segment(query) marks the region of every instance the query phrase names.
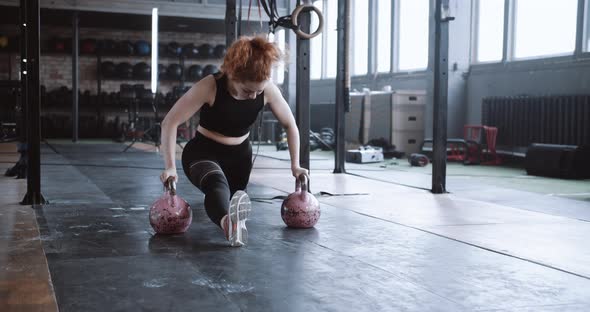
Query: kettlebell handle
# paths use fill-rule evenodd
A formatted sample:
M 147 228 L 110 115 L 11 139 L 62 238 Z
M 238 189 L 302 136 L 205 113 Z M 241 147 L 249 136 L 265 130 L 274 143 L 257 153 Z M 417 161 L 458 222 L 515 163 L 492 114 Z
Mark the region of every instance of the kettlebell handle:
M 300 174 L 296 180 L 296 191 L 302 191 L 303 188 L 303 193 L 305 193 L 309 192 L 309 183 L 310 179 L 308 175 L 309 174 L 303 173 L 301 174 Z
M 169 177 L 166 182 L 165 185 L 166 190 L 169 191 L 172 196 L 176 195 L 176 182 L 175 182 L 173 177 Z

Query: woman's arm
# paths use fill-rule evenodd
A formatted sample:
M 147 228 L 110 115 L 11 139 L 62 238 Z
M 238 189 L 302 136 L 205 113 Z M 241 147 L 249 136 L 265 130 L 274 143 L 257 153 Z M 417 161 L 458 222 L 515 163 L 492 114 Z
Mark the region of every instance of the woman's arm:
M 177 129 L 179 125 L 185 122 L 201 109 L 204 104 L 212 100 L 216 91 L 216 86 L 214 76 L 207 76 L 193 86 L 175 103 L 162 122 L 161 126 L 162 130 L 161 137 L 161 148 L 165 165 L 165 169 L 160 177 L 163 183 L 171 176 L 176 180 L 176 167 L 175 160 Z
M 296 122 L 289 106 L 283 97 L 275 83 L 269 82 L 264 90 L 266 99 L 271 110 L 280 123 L 286 129 L 289 150 L 291 161 L 291 168 L 293 176 L 297 177 L 302 173 L 308 173 L 306 169 L 300 167 L 299 162 L 300 143 L 299 130 L 296 124 Z

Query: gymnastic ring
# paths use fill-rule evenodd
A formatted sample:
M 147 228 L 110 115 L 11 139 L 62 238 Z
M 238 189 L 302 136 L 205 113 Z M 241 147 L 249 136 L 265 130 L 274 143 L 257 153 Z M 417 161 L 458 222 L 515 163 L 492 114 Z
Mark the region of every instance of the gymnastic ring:
M 310 39 L 315 37 L 322 32 L 324 19 L 322 13 L 318 8 L 313 5 L 309 4 L 303 4 L 297 6 L 293 11 L 291 15 L 291 21 L 295 29 L 294 30 L 298 37 L 306 39 Z M 319 25 L 315 32 L 309 34 L 304 32 L 300 30 L 297 20 L 298 16 L 304 9 L 310 9 L 314 11 L 317 15 L 319 20 Z

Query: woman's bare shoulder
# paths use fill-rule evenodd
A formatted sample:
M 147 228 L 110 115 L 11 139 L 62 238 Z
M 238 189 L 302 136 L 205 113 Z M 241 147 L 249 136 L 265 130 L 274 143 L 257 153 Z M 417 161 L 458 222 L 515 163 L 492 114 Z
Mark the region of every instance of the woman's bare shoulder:
M 215 100 L 216 90 L 217 92 L 216 80 L 213 75 L 209 75 L 199 80 L 195 85 L 195 89 L 196 87 L 198 93 L 205 99 L 205 104 L 212 106 Z

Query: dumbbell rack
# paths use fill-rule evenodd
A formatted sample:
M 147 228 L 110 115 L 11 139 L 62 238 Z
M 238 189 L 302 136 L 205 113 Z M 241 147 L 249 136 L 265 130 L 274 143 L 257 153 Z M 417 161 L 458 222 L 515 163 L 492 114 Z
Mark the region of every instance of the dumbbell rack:
M 129 124 L 128 127 L 131 131 L 128 133 L 123 133 L 123 137 L 129 137 L 132 139 L 132 143 L 125 148 L 123 152 L 127 151 L 132 146 L 139 140 L 143 140 L 146 134 L 150 132 L 158 132 L 153 135 L 159 138 L 160 124 L 158 118 L 155 94 L 152 102 L 152 106 L 155 116 L 154 124 L 142 131 L 136 129 L 139 119 L 139 109 L 137 103 L 127 108 L 129 118 L 128 119 Z M 101 71 L 103 56 L 101 53 L 96 53 L 96 67 L 97 93 L 99 96 L 99 102 L 102 98 L 100 95 L 102 91 L 102 81 L 104 77 L 103 73 Z M 178 85 L 182 88 L 185 82 L 184 75 L 180 75 L 178 81 Z M 181 53 L 178 57 L 179 65 L 184 69 L 184 58 Z M 155 138 L 154 142 L 157 151 L 159 148 L 160 142 Z M 110 55 L 115 57 L 124 55 Z M 104 103 L 97 103 L 102 107 Z

